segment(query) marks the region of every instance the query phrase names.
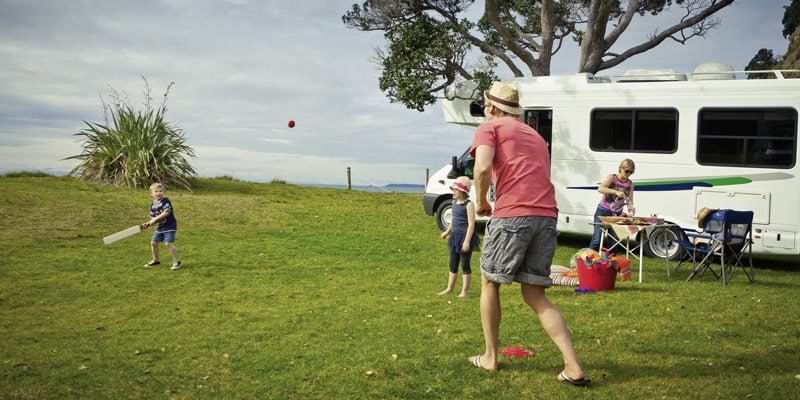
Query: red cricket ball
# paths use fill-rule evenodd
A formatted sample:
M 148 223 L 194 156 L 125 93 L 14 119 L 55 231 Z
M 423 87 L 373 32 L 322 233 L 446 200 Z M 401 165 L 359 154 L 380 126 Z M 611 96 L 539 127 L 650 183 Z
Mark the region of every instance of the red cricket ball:
M 295 127 L 295 121 L 293 120 L 289 120 L 288 123 L 288 127 L 291 128 Z

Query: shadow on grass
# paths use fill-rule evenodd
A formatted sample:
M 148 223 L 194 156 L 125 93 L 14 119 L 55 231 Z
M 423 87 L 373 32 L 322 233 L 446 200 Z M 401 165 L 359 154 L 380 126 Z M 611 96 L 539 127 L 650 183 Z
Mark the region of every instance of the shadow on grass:
M 618 292 L 640 292 L 663 293 L 668 292 L 669 290 L 655 286 L 651 285 L 639 284 L 638 281 L 634 281 L 631 278 L 631 281 L 621 282 L 616 282 L 613 290 L 609 291 L 609 293 Z
M 764 371 L 785 371 L 785 365 L 792 365 L 795 361 L 792 354 L 797 354 L 797 346 L 766 348 L 755 352 L 743 349 L 732 351 L 729 347 L 726 353 L 720 355 L 720 349 L 712 345 L 701 349 L 677 346 L 668 346 L 671 355 L 684 361 L 677 363 L 669 363 L 664 366 L 634 364 L 610 361 L 596 361 L 594 367 L 610 371 L 609 375 L 603 374 L 593 379 L 592 386 L 628 384 L 645 379 L 654 379 L 668 377 L 668 379 L 686 377 L 698 382 L 709 380 L 715 383 L 720 380 L 727 381 L 733 392 L 738 389 L 748 391 L 754 383 L 771 384 L 780 392 L 780 387 L 786 388 L 786 382 L 790 383 L 797 379 L 790 373 L 765 374 Z M 641 351 L 647 351 L 644 347 Z
M 778 271 L 800 271 L 800 259 L 797 257 L 792 258 L 787 256 L 783 257 L 775 256 L 752 256 L 754 268 L 759 269 L 768 269 Z

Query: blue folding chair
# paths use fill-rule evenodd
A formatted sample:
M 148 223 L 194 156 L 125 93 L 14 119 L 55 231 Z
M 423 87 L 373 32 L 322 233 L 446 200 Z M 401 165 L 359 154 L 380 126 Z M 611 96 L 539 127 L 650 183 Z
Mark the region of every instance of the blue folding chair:
M 709 271 L 714 275 L 716 279 L 723 278 L 723 283 L 726 287 L 736 268 L 743 268 L 751 284 L 755 282 L 751 256 L 752 248 L 752 226 L 753 212 L 725 209 L 713 211 L 704 218 L 702 232 L 684 229 L 687 238 L 674 240 L 684 249 L 686 256 L 678 265 L 676 269 L 690 261 L 694 267 L 687 280 L 688 281 Z M 713 264 L 719 259 L 720 268 L 719 273 L 713 269 Z
M 726 287 L 737 268 L 741 268 L 746 273 L 750 283 L 755 283 L 754 270 L 752 264 L 752 224 L 754 213 L 751 211 L 746 211 L 726 210 L 724 218 L 724 225 L 722 242 L 721 263 L 723 282 Z
M 675 268 L 675 270 L 691 262 L 692 266 L 692 270 L 686 281 L 687 282 L 696 276 L 701 276 L 709 270 L 717 279 L 722 275 L 712 268 L 713 254 L 718 248 L 719 244 L 716 238 L 720 236 L 724 226 L 723 218 L 724 214 L 723 210 L 713 210 L 710 214 L 706 215 L 701 222 L 702 228 L 700 231 L 687 228 L 682 228 L 686 238 L 684 239 L 679 238 L 673 241 L 683 248 L 684 257 Z M 701 219 L 700 214 L 697 219 Z

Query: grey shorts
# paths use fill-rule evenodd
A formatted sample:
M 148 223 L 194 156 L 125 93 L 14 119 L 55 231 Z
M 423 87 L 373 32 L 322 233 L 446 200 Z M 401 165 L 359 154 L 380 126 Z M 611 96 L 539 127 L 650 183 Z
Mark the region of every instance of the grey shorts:
M 547 287 L 551 286 L 550 269 L 557 243 L 556 219 L 549 217 L 531 217 L 492 218 L 487 225 L 480 262 L 483 277 L 490 281 L 503 284 L 509 284 L 515 281 L 533 285 Z

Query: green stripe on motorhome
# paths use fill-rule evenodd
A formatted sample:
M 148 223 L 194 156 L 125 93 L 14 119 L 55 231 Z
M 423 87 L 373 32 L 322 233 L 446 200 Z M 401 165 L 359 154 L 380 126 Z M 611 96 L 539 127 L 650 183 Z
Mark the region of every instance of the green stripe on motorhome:
M 673 191 L 690 190 L 695 187 L 712 187 L 736 185 L 748 184 L 754 181 L 760 181 L 781 180 L 793 178 L 792 174 L 777 172 L 773 173 L 754 174 L 746 176 L 712 177 L 651 181 L 635 181 L 635 191 Z M 591 186 L 571 186 L 567 189 L 593 190 L 597 189 L 597 185 Z

